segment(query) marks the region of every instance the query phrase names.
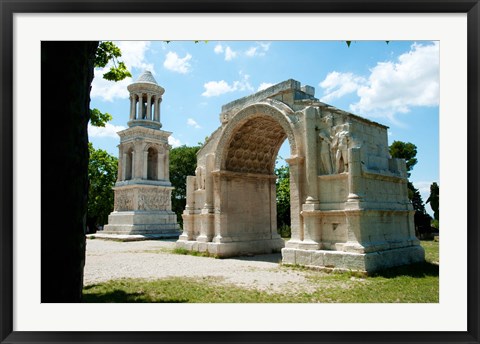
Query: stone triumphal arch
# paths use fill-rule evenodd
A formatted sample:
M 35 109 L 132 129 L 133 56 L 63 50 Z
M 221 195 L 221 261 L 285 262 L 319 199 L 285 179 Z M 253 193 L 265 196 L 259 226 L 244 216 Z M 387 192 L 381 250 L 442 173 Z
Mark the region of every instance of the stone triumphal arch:
M 387 127 L 322 103 L 314 97 L 314 87 L 300 85 L 298 81 L 288 80 L 260 92 L 224 105 L 220 117 L 221 125 L 208 139 L 197 155 L 197 166 L 195 176 L 187 176 L 187 203 L 183 215 L 185 228 L 176 245 L 189 250 L 204 251 L 222 257 L 274 252 L 281 250 L 283 263 L 329 268 L 371 271 L 393 266 L 424 261 L 424 252 L 415 236 L 413 217 L 414 212 L 407 195 L 407 178 L 405 160 L 390 158 L 388 151 Z M 290 157 L 286 159 L 290 169 L 291 220 L 292 238 L 286 243 L 276 232 L 276 197 L 274 168 L 278 151 L 285 140 L 290 144 Z

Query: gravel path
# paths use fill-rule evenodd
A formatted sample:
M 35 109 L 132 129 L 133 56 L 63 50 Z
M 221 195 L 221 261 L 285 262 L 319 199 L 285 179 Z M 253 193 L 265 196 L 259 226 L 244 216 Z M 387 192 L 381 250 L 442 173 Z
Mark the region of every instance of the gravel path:
M 254 256 L 255 257 L 241 257 L 225 259 L 218 259 L 169 253 L 175 246 L 175 241 L 148 241 L 122 242 L 94 239 L 87 239 L 86 262 L 84 274 L 84 284 L 89 285 L 113 279 L 126 278 L 144 278 L 153 279 L 173 277 L 187 277 L 201 279 L 207 277 L 215 277 L 222 283 L 235 285 L 273 292 L 284 292 L 313 291 L 315 287 L 306 278 L 308 271 L 299 271 L 283 267 L 278 263 L 281 259 L 280 253 Z

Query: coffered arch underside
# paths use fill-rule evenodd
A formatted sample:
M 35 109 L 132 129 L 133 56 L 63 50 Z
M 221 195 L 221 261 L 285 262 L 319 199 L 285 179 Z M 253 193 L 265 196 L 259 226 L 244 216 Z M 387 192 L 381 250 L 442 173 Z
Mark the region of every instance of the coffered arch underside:
M 279 109 L 273 105 L 268 103 L 258 103 L 249 106 L 241 110 L 229 120 L 218 143 L 215 161 L 215 169 L 220 170 L 227 170 L 235 172 L 266 174 L 272 174 L 275 164 L 275 159 L 280 148 L 285 139 L 288 139 L 291 156 L 298 155 L 298 148 L 294 125 L 289 116 L 283 109 Z

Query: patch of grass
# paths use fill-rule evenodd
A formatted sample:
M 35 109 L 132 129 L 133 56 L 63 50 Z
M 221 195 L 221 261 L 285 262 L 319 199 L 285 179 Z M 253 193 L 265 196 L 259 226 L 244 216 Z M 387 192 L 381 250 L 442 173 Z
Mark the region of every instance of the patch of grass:
M 183 255 L 187 255 L 203 257 L 218 258 L 218 256 L 207 252 L 192 251 L 187 249 L 181 248 L 176 248 L 171 251 L 171 252 L 175 254 Z
M 201 303 L 269 303 L 280 302 L 275 298 L 278 296 L 264 292 L 246 289 L 230 285 L 219 284 L 220 280 L 213 278 L 206 277 L 199 280 L 188 278 L 172 278 L 155 280 L 133 279 L 129 279 L 113 280 L 108 282 L 85 287 L 83 291 L 83 301 L 88 303 L 115 302 L 125 303 L 134 302 L 148 302 L 155 303 L 159 302 L 163 303 L 167 302 L 174 303 L 180 302 Z M 290 298 L 290 302 L 294 302 L 294 298 Z
M 137 250 L 129 251 L 127 252 L 134 253 L 146 253 L 157 254 L 168 253 L 172 253 L 172 249 L 166 248 L 158 248 L 156 249 Z
M 421 240 L 421 245 L 425 250 L 425 255 L 426 261 L 430 263 L 434 263 L 438 264 L 439 262 L 439 242 L 437 241 L 431 241 L 423 240 L 422 242 Z

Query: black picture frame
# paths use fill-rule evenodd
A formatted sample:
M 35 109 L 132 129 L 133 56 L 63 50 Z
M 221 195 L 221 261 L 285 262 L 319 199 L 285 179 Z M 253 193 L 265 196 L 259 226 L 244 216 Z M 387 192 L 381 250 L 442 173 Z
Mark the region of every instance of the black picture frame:
M 479 234 L 478 196 L 480 192 L 479 183 L 479 115 L 480 81 L 479 62 L 480 5 L 478 0 L 418 0 L 404 1 L 368 0 L 364 1 L 322 0 L 277 1 L 263 0 L 235 0 L 224 2 L 213 0 L 192 1 L 168 0 L 133 1 L 79 0 L 74 2 L 50 0 L 28 1 L 0 0 L 1 35 L 0 46 L 0 73 L 1 134 L 0 147 L 1 151 L 0 188 L 1 205 L 0 212 L 0 343 L 199 343 L 231 342 L 236 343 L 356 343 L 360 342 L 431 343 L 479 343 Z M 467 331 L 463 332 L 270 332 L 17 332 L 13 331 L 13 198 L 13 151 L 13 17 L 15 13 L 135 13 L 147 11 L 153 13 L 344 13 L 467 13 L 468 73 L 468 156 L 473 158 L 467 162 L 468 176 L 468 254 L 468 298 Z

